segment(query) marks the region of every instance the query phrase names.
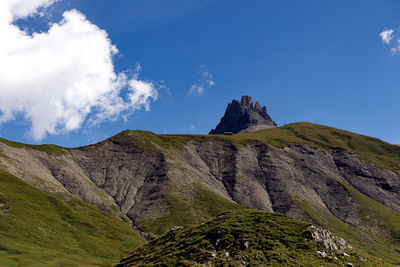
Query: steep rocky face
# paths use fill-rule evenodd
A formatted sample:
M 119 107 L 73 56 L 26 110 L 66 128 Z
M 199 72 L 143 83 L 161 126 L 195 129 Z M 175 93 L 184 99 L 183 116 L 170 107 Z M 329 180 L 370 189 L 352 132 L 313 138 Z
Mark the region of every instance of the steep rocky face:
M 272 149 L 261 143 L 255 142 L 245 146 L 237 146 L 229 142 L 212 140 L 205 142 L 190 141 L 182 159 L 174 164 L 180 168 L 190 168 L 192 177 L 196 177 L 215 191 L 233 200 L 238 203 L 262 210 L 279 212 L 297 218 L 304 218 L 302 210 L 297 206 L 296 201 L 302 201 L 330 212 L 336 217 L 349 223 L 357 223 L 359 219 L 357 208 L 352 201 L 350 194 L 344 185 L 351 185 L 368 196 L 396 211 L 400 211 L 400 195 L 399 190 L 395 190 L 400 184 L 400 177 L 394 173 L 387 170 L 382 170 L 369 163 L 362 161 L 357 156 L 347 157 L 339 157 L 336 150 L 331 154 L 325 151 L 307 144 L 297 145 L 289 145 L 283 149 Z M 366 171 L 375 170 L 363 176 L 345 172 L 344 165 L 356 166 L 352 169 L 354 173 L 359 167 L 359 163 L 363 165 Z M 181 177 L 171 177 L 171 179 L 185 179 L 183 172 Z M 359 176 L 363 179 L 356 183 Z M 381 188 L 383 183 L 386 189 Z
M 297 203 L 302 202 L 327 211 L 346 223 L 355 224 L 359 222 L 359 212 L 346 186 L 349 186 L 395 211 L 400 211 L 400 176 L 390 170 L 378 168 L 373 164 L 360 159 L 358 155 L 344 149 L 335 148 L 330 151 L 326 151 L 308 144 L 291 144 L 282 149 L 272 148 L 263 143 L 256 141 L 243 145 L 220 139 L 190 140 L 181 148 L 163 148 L 155 146 L 150 152 L 137 143 L 129 141 L 129 132 L 121 134 L 126 138 L 115 137 L 96 145 L 70 150 L 61 156 L 48 155 L 44 152 L 13 148 L 0 143 L 0 151 L 4 156 L 0 157 L 0 162 L 8 171 L 30 183 L 41 187 L 47 191 L 70 193 L 109 212 L 117 208 L 125 215 L 135 222 L 139 218 L 158 218 L 168 214 L 168 206 L 164 200 L 164 194 L 179 187 L 180 193 L 191 197 L 191 184 L 199 182 L 220 195 L 237 203 L 262 210 L 279 212 L 295 218 L 306 219 L 304 213 Z
M 211 130 L 209 134 L 223 134 L 226 132 L 239 133 L 252 132 L 264 129 L 272 128 L 278 125 L 272 120 L 268 114 L 265 106 L 261 107 L 258 101 L 254 104 L 252 98 L 249 96 L 242 96 L 241 101 L 234 100 L 228 105 L 224 115 L 221 120 L 215 129 Z
M 128 142 L 122 138 L 114 137 L 103 144 L 99 146 L 91 146 L 73 151 L 74 157 L 77 164 L 92 182 L 103 191 L 112 197 L 122 212 L 128 216 L 134 223 L 139 217 L 156 218 L 168 213 L 168 209 L 162 198 L 164 193 L 168 190 L 165 160 L 165 156 L 159 152 L 147 153 L 141 147 Z
M 342 177 L 344 177 L 347 182 L 362 193 L 378 201 L 388 207 L 394 210 L 400 211 L 400 176 L 388 170 L 379 168 L 371 164 L 360 159 L 359 155 L 343 149 L 337 148 L 332 150 L 333 159 Z
M 149 152 L 139 145 L 126 141 L 118 137 L 114 137 L 100 144 L 71 150 L 60 156 L 53 156 L 42 152 L 17 149 L 1 144 L 0 148 L 5 157 L 0 157 L 0 162 L 12 173 L 33 184 L 39 185 L 48 191 L 68 192 L 107 211 L 116 206 L 133 221 L 144 216 L 154 218 L 168 214 L 168 207 L 162 198 L 171 185 L 182 184 L 181 192 L 187 189 L 190 196 L 190 185 L 196 181 L 206 185 L 209 189 L 235 202 L 261 210 L 280 212 L 296 218 L 304 218 L 303 212 L 296 202 L 302 201 L 325 210 L 343 221 L 354 224 L 359 220 L 357 210 L 345 185 L 351 186 L 371 198 L 396 211 L 400 211 L 400 176 L 391 171 L 379 168 L 372 164 L 360 159 L 358 155 L 347 150 L 336 148 L 328 152 L 308 144 L 289 145 L 282 149 L 272 148 L 260 142 L 255 141 L 243 146 L 224 140 L 213 139 L 200 141 L 191 140 L 181 149 L 172 148 L 164 149 L 160 147 Z

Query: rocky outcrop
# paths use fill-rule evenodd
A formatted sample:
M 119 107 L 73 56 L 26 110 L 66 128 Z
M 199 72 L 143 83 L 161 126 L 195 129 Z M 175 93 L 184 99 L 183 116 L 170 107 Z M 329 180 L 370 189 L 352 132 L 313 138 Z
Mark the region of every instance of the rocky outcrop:
M 319 244 L 327 250 L 349 250 L 353 248 L 343 239 L 344 238 L 334 236 L 329 230 L 319 228 L 313 225 L 311 225 L 311 229 L 314 231 L 311 234 L 313 239 Z
M 265 106 L 261 107 L 258 101 L 254 105 L 252 98 L 249 96 L 242 96 L 241 101 L 234 100 L 228 105 L 224 115 L 221 119 L 220 123 L 216 127 L 215 129 L 211 130 L 209 134 L 223 134 L 228 132 L 231 133 L 239 133 L 252 132 L 264 129 L 272 128 L 278 125 L 272 120 L 268 114 Z

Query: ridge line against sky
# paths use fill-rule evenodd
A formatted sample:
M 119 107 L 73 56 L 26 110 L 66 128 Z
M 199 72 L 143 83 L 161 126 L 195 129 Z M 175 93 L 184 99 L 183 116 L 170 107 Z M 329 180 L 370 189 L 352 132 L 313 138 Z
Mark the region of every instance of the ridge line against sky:
M 230 1 L 171 0 L 167 5 L 159 0 L 151 0 L 144 3 L 134 0 L 129 2 L 98 0 L 95 5 L 89 1 L 73 0 L 2 0 L 0 4 L 0 32 L 3 40 L 0 44 L 0 136 L 16 141 L 54 143 L 66 146 L 77 146 L 99 141 L 127 128 L 148 130 L 160 133 L 206 133 L 217 124 L 228 102 L 243 95 L 250 95 L 256 100 L 266 105 L 271 116 L 280 125 L 297 121 L 309 121 L 376 137 L 394 143 L 400 143 L 400 125 L 395 120 L 400 114 L 397 104 L 400 97 L 396 72 L 400 65 L 400 21 L 395 14 L 400 5 L 393 1 L 376 2 L 368 1 L 347 4 L 347 10 L 342 10 L 345 0 L 332 3 L 282 1 L 277 3 L 256 0 L 250 3 Z M 367 14 L 354 14 L 362 6 Z M 365 24 L 365 31 L 354 31 Z

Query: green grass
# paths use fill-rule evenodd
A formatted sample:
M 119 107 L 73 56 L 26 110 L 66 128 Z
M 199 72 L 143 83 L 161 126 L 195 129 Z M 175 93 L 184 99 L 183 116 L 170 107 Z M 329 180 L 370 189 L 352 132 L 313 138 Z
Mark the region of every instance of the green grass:
M 352 197 L 354 202 L 358 205 L 362 222 L 359 229 L 364 232 L 367 240 L 363 245 L 370 248 L 370 252 L 379 256 L 396 265 L 400 266 L 400 213 L 390 209 L 378 202 L 370 198 L 349 186 L 346 186 Z
M 358 205 L 360 212 L 360 216 L 366 228 L 371 232 L 375 232 L 379 236 L 384 238 L 398 245 L 399 255 L 398 253 L 399 261 L 400 266 L 400 213 L 392 210 L 378 202 L 370 198 L 351 187 L 350 186 L 346 186 L 352 197 L 354 202 Z
M 37 145 L 25 144 L 11 141 L 1 138 L 0 137 L 0 142 L 12 147 L 17 148 L 32 149 L 45 152 L 50 155 L 62 155 L 66 153 L 67 149 L 56 145 L 46 144 L 41 145 Z
M 291 219 L 281 214 L 258 211 L 250 209 L 242 209 L 237 211 L 225 213 L 203 223 L 168 232 L 167 234 L 133 251 L 131 255 L 123 260 L 119 266 L 193 266 L 197 263 L 204 264 L 210 263 L 214 266 L 240 266 L 241 260 L 252 266 L 345 266 L 349 261 L 356 266 L 387 266 L 380 260 L 357 249 L 345 251 L 351 256 L 347 257 L 342 256 L 338 253 L 327 251 L 331 259 L 323 258 L 316 252 L 326 250 L 311 239 L 311 224 Z M 367 262 L 362 262 L 360 256 L 367 259 Z M 226 252 L 230 253 L 228 257 L 224 256 Z M 332 258 L 337 256 L 337 261 Z
M 168 193 L 165 195 L 165 199 L 170 209 L 170 215 L 164 216 L 155 220 L 143 220 L 139 221 L 138 228 L 147 233 L 153 238 L 159 237 L 169 231 L 173 226 L 183 226 L 201 222 L 205 220 L 216 216 L 224 212 L 243 209 L 244 207 L 233 202 L 211 191 L 204 186 L 198 183 L 190 185 L 193 187 L 193 196 L 189 197 L 186 197 L 180 194 L 174 193 Z
M 376 201 L 371 199 L 348 185 L 343 185 L 349 192 L 355 204 L 358 207 L 361 220 L 357 225 L 348 225 L 334 216 L 329 212 L 319 208 L 313 207 L 304 202 L 295 201 L 296 204 L 303 209 L 306 213 L 316 224 L 328 229 L 347 240 L 354 246 L 365 251 L 370 254 L 383 259 L 387 262 L 397 266 L 400 266 L 400 213 L 394 211 Z
M 73 197 L 66 200 L 54 195 L 47 194 L 35 188 L 4 171 L 0 170 L 0 266 L 109 266 L 115 263 L 133 249 L 145 243 L 136 232 L 131 229 L 129 225 L 114 217 L 104 213 L 96 208 Z

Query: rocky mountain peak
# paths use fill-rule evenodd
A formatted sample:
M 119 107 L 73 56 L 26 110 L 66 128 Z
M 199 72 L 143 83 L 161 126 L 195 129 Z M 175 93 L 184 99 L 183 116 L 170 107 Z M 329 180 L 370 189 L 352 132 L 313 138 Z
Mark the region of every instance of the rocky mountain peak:
M 248 106 L 252 107 L 253 105 L 253 101 L 251 97 L 249 96 L 242 96 L 241 101 L 242 106 Z
M 278 125 L 272 120 L 268 114 L 265 106 L 261 106 L 257 100 L 254 105 L 253 99 L 249 96 L 244 95 L 239 102 L 238 100 L 232 100 L 232 102 L 228 104 L 226 111 L 220 122 L 215 129 L 211 130 L 209 134 L 223 134 L 227 132 L 237 133 L 252 132 L 263 129 L 272 128 Z

